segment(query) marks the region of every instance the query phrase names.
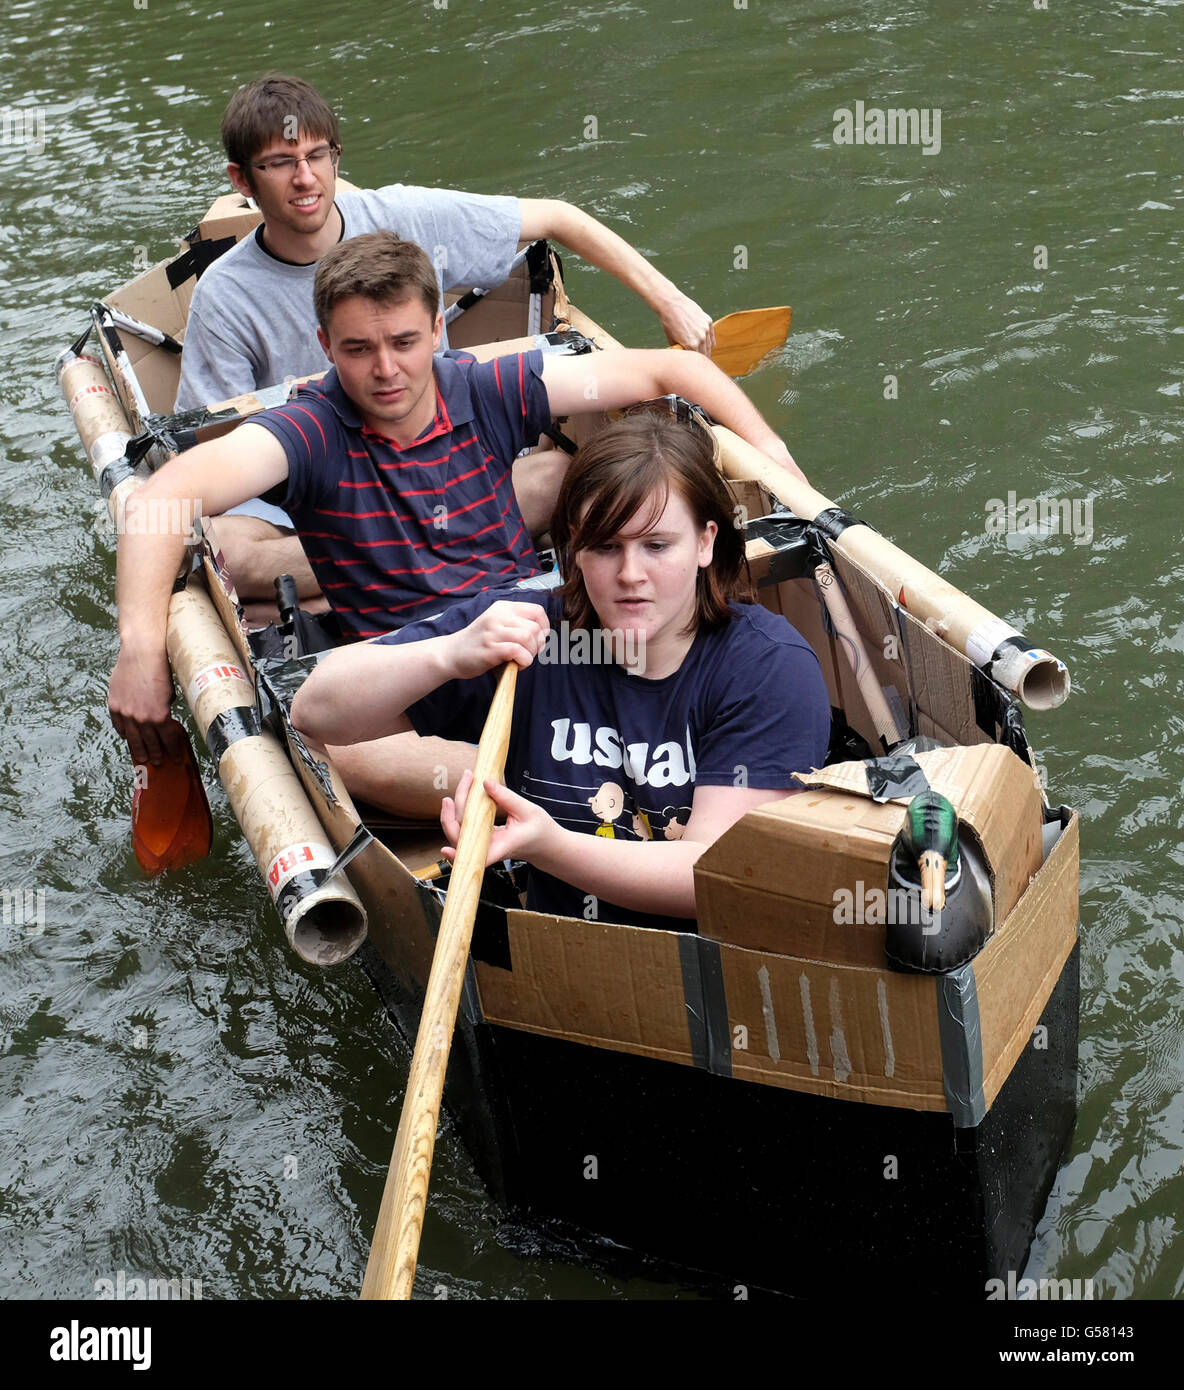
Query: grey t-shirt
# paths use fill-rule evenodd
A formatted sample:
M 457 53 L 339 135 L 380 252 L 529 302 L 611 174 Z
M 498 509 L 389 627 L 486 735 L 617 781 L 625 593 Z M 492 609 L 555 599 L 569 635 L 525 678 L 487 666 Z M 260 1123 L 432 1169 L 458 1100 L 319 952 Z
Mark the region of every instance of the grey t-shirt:
M 265 253 L 251 233 L 211 265 L 195 288 L 187 324 L 176 410 L 189 409 L 325 370 L 329 364 L 317 339 L 313 295 L 316 263 L 297 267 Z M 507 278 L 520 235 L 521 217 L 518 199 L 396 184 L 379 190 L 341 191 L 335 199 L 344 221 L 344 238 L 385 228 L 420 245 L 434 261 L 441 288 L 492 288 Z

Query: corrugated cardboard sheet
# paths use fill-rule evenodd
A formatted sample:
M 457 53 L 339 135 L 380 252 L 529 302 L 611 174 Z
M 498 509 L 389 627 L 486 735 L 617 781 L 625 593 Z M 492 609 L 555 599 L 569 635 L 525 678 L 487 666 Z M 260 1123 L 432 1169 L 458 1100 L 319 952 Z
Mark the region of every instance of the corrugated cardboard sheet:
M 853 927 L 838 960 L 811 958 L 806 949 L 811 939 L 835 951 L 832 914 L 802 922 L 802 908 L 819 905 L 807 886 L 831 856 L 862 856 L 866 871 L 883 864 L 892 835 L 877 819 L 903 810 L 834 792 L 804 794 L 746 817 L 747 831 L 714 868 L 696 876 L 701 909 L 708 922 L 727 912 L 750 923 L 763 911 L 764 931 L 789 930 L 804 950 L 793 955 L 707 939 L 698 944 L 700 952 L 716 952 L 723 982 L 718 1018 L 691 1016 L 704 1008 L 704 996 L 693 990 L 680 957 L 680 934 L 519 913 L 509 913 L 510 970 L 479 962 L 476 968 L 482 1012 L 492 1023 L 688 1065 L 703 1061 L 694 1039 L 704 1029 L 730 1046 L 730 1076 L 845 1099 L 925 1110 L 946 1111 L 944 1069 L 965 1069 L 966 1058 L 943 1056 L 936 979 L 892 972 L 883 963 L 881 929 Z M 1078 824 L 1073 816 L 1023 896 L 973 963 L 981 1025 L 981 1050 L 969 1069 L 983 1075 L 983 1099 L 989 1107 L 1028 1040 L 1077 937 Z M 843 804 L 852 814 L 816 810 L 812 833 L 785 812 L 806 805 L 814 795 Z M 991 812 L 975 807 L 986 835 L 994 841 Z

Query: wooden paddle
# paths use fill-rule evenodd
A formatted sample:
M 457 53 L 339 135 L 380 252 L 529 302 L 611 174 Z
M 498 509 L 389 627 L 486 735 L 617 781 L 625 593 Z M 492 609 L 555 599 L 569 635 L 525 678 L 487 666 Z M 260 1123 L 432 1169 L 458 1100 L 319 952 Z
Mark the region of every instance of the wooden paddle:
M 712 361 L 731 377 L 741 377 L 751 371 L 769 352 L 785 343 L 790 325 L 792 311 L 789 305 L 733 312 L 714 322 L 715 347 L 711 355 Z
M 149 764 L 137 768 L 132 811 L 132 837 L 134 853 L 143 871 L 149 875 L 184 865 L 209 853 L 212 841 L 212 816 L 197 762 L 188 738 L 182 731 L 182 749 L 156 766 Z
M 508 745 L 518 666 L 511 662 L 503 668 L 482 733 L 431 968 L 398 1130 L 362 1289 L 362 1299 L 409 1299 L 412 1292 L 444 1080 L 496 809 L 483 788 L 486 778 L 501 779 Z

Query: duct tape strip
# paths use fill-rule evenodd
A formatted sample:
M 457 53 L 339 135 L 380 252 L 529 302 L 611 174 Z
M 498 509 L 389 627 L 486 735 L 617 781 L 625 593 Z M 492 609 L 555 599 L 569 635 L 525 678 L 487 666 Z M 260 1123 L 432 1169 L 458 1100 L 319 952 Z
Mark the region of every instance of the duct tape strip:
M 943 1084 L 948 1108 L 956 1128 L 973 1128 L 982 1122 L 987 1110 L 983 1088 L 981 1021 L 973 963 L 936 977 L 938 1018 L 943 1070 Z
M 261 727 L 256 708 L 252 706 L 232 706 L 215 717 L 206 732 L 205 739 L 208 750 L 216 767 L 229 746 L 243 738 L 260 736 Z
M 748 520 L 744 530 L 745 540 L 759 539 L 773 548 L 776 553 L 768 559 L 768 569 L 759 581 L 759 587 L 765 587 L 789 580 L 800 579 L 812 574 L 818 563 L 818 556 L 807 530 L 808 523 L 798 518 L 780 514 Z
M 540 351 L 545 355 L 583 355 L 595 350 L 593 342 L 577 331 L 572 330 L 565 332 L 554 331 L 546 333 L 534 332 L 531 348 Z
M 875 802 L 882 803 L 898 797 L 919 795 L 930 788 L 924 771 L 909 753 L 872 759 L 865 760 L 869 792 Z
M 325 877 L 326 882 L 342 871 L 361 853 L 374 841 L 374 837 L 365 825 L 359 824 L 351 839 L 335 860 Z
M 192 277 L 200 278 L 209 265 L 235 245 L 235 236 L 222 238 L 198 240 L 188 250 L 175 258 L 164 267 L 170 288 L 175 290 Z
M 1005 639 L 997 644 L 992 651 L 988 659 L 980 663 L 988 676 L 993 676 L 993 669 L 995 665 L 1007 651 L 1014 649 L 1024 651 L 1031 649 L 1031 643 L 1022 633 L 1018 633 Z M 968 651 L 970 646 L 970 641 L 968 637 Z
M 869 529 L 876 530 L 868 522 L 839 507 L 836 506 L 822 510 L 813 520 L 812 525 L 830 540 L 835 540 L 849 527 L 859 525 L 869 526 Z
M 714 1074 L 731 1077 L 731 1041 L 719 943 L 689 932 L 680 932 L 677 937 L 693 1064 Z
M 299 903 L 320 889 L 335 858 L 333 850 L 322 842 L 304 842 L 286 848 L 274 857 L 269 866 L 265 878 L 272 899 L 284 921 Z
M 108 498 L 117 485 L 136 471 L 135 462 L 128 457 L 127 447 L 131 436 L 121 431 L 108 431 L 97 437 L 89 448 L 89 461 L 98 481 L 101 493 L 104 499 Z

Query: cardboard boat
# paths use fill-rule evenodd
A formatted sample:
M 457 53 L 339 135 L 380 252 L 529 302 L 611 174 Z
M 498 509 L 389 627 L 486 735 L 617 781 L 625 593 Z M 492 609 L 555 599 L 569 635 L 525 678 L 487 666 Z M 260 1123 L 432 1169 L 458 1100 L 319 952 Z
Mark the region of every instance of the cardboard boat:
M 748 561 L 762 602 L 797 626 L 819 655 L 835 714 L 831 761 L 803 776 L 808 793 L 754 810 L 702 855 L 695 870 L 699 932 L 660 931 L 527 913 L 508 869 L 486 874 L 445 1097 L 483 1181 L 518 1229 L 604 1262 L 680 1273 L 734 1298 L 774 1291 L 809 1297 L 858 1296 L 863 1286 L 905 1281 L 910 1290 L 983 1299 L 992 1280 L 1019 1274 L 1076 1117 L 1078 818 L 1045 800 L 1018 703 L 1057 704 L 1069 687 L 1064 666 L 1023 639 L 1004 651 L 1032 656 L 1023 672 L 984 651 L 983 634 L 1015 631 L 726 431 L 717 427 L 722 467 L 747 525 Z M 310 661 L 257 657 L 216 550 L 216 524 L 207 527 L 200 565 L 179 577 L 169 616 L 169 657 L 296 951 L 325 965 L 358 958 L 405 1037 L 414 1038 L 447 881 L 431 877 L 440 832 L 398 826 L 354 804 L 331 765 L 310 755 L 285 714 Z M 258 219 L 239 198 L 218 201 L 181 254 L 94 306 L 95 357 L 79 342 L 59 359 L 58 372 L 86 452 L 114 514 L 149 465 L 286 397 L 285 387 L 179 418 L 169 414 L 179 372 L 176 353 L 144 323 L 179 341 L 196 273 Z M 963 842 L 977 867 L 986 945 L 953 969 L 894 970 L 885 954 L 886 919 L 911 909 L 893 874 L 894 851 L 918 772 L 956 807 Z M 453 343 L 487 356 L 537 341 L 563 351 L 576 330 L 599 346 L 612 340 L 568 303 L 553 258 L 541 251 L 452 328 Z M 599 423 L 590 416 L 564 426 L 578 437 Z

